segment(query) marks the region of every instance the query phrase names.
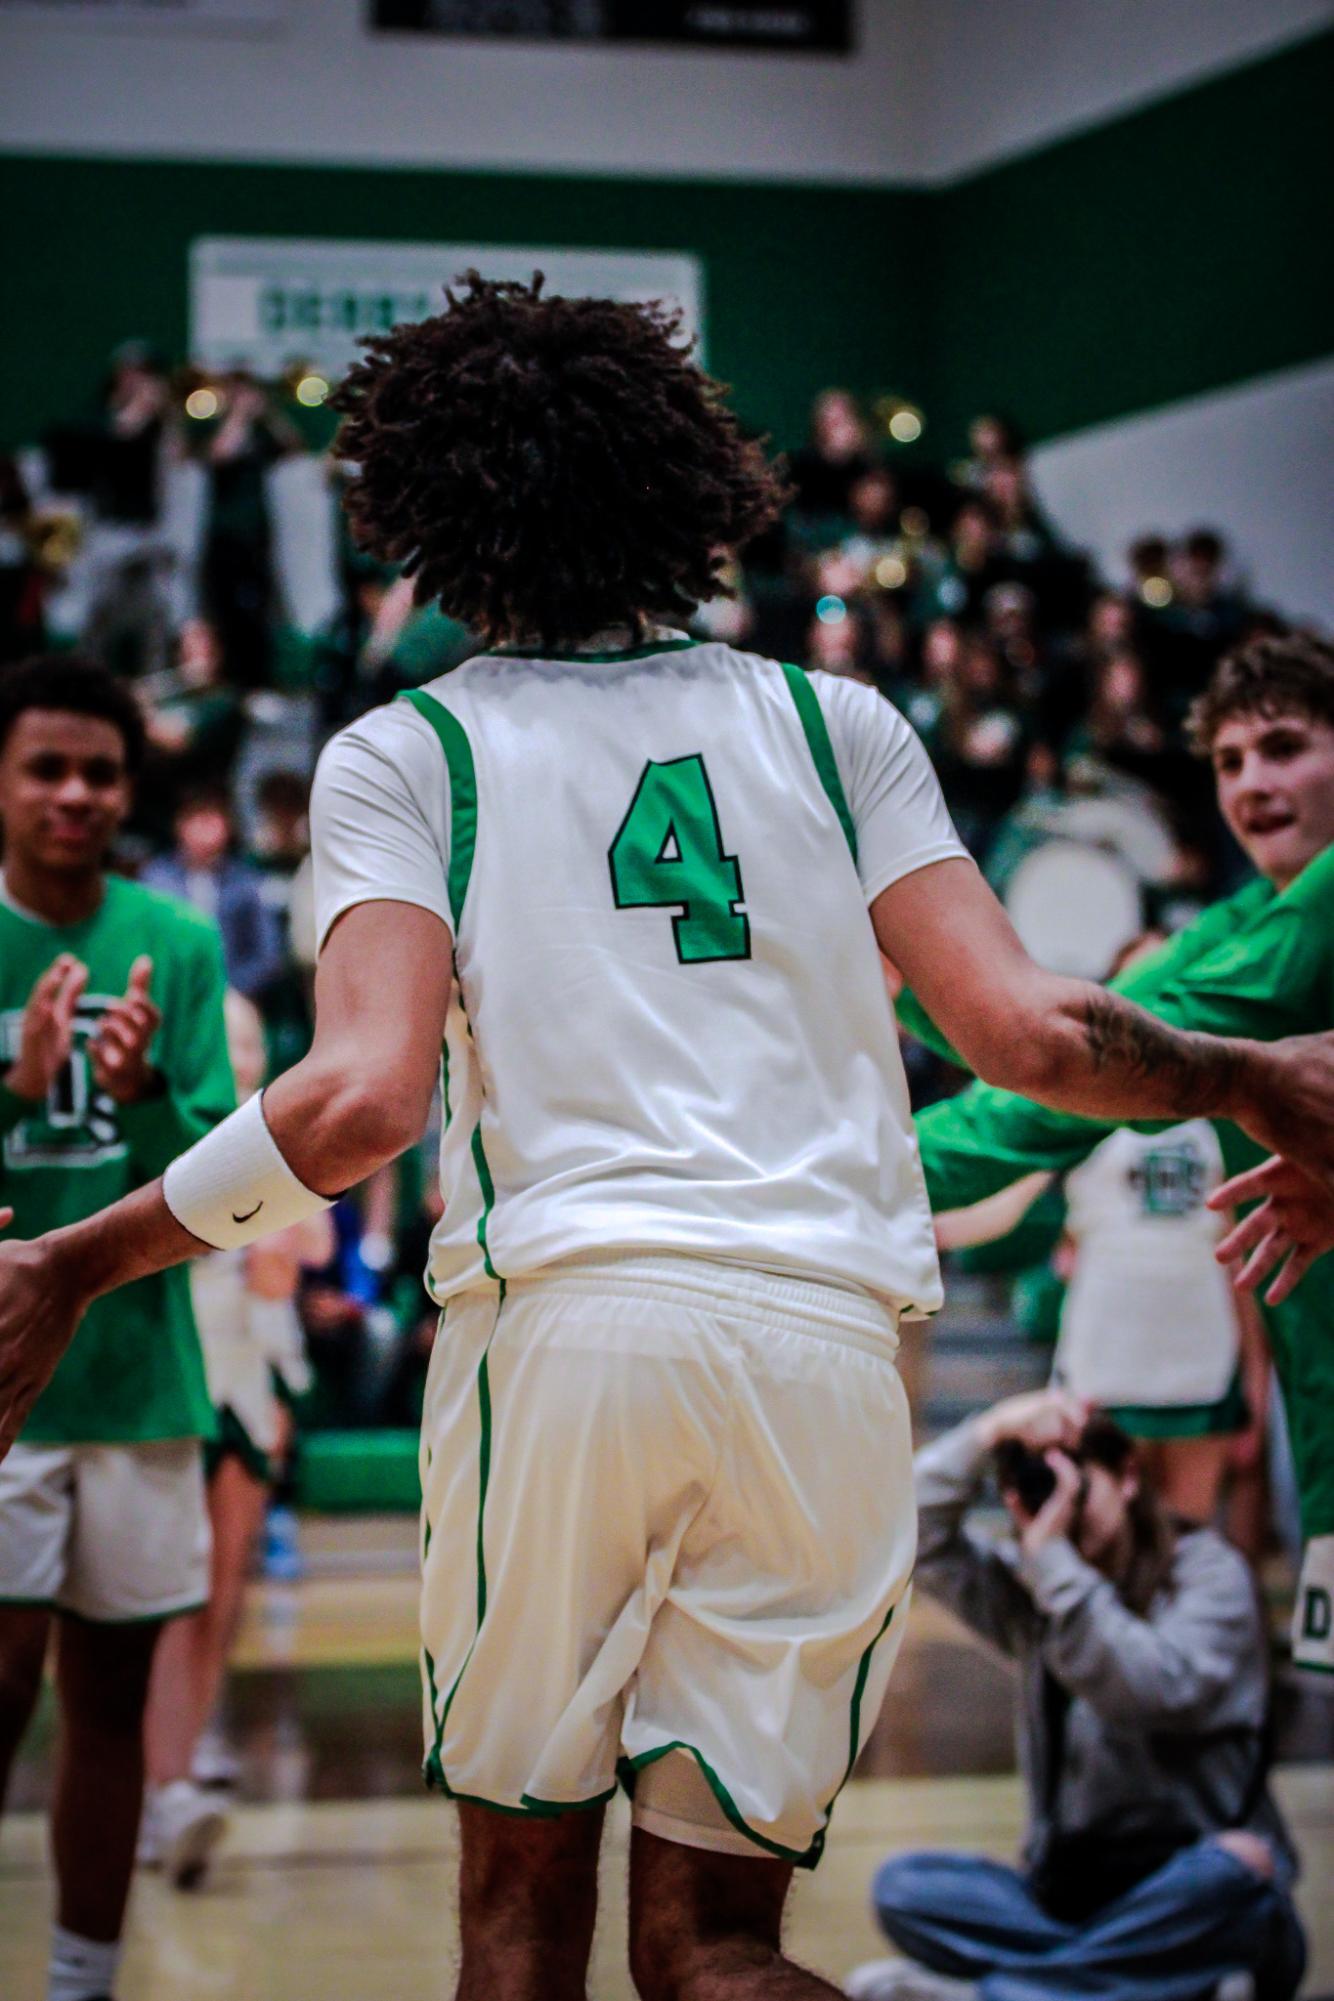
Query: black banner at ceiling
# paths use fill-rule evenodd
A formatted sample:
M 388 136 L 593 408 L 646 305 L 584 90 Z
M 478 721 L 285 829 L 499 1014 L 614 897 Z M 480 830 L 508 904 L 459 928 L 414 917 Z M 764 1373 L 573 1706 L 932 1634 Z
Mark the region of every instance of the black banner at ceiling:
M 648 43 L 844 54 L 853 46 L 853 0 L 368 0 L 372 29 L 383 31 L 419 31 L 449 36 Z

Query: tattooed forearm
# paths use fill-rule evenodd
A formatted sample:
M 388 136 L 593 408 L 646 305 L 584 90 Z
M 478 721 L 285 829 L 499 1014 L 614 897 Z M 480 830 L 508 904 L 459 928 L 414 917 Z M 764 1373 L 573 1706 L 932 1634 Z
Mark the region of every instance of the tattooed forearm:
M 1084 1034 L 1094 1072 L 1112 1086 L 1147 1087 L 1161 1103 L 1163 1115 L 1190 1117 L 1226 1112 L 1236 1098 L 1245 1061 L 1238 1045 L 1227 1040 L 1175 1030 L 1113 993 L 1095 989 L 1088 993 L 1084 1005 Z

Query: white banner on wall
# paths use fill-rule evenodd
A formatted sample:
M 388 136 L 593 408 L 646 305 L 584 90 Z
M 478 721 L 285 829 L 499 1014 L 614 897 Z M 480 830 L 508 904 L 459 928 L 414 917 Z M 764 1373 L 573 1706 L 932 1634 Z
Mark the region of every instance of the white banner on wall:
M 278 20 L 283 0 L 0 0 L 0 14 L 41 17 L 48 21 L 67 21 L 78 25 L 112 22 L 133 22 L 165 27 L 208 25 L 272 26 Z
M 703 286 L 699 260 L 688 254 L 311 239 L 206 237 L 193 242 L 190 259 L 191 353 L 206 367 L 244 366 L 271 378 L 299 360 L 333 380 L 359 355 L 358 338 L 440 310 L 443 286 L 473 266 L 490 279 L 527 280 L 541 269 L 549 292 L 569 296 L 607 296 L 631 302 L 665 298 L 680 306 L 688 331 L 703 335 Z

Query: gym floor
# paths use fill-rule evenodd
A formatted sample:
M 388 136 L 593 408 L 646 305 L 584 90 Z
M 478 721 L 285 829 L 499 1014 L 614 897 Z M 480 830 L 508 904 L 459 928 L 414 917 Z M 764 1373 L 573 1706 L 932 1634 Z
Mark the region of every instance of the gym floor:
M 229 1726 L 242 1762 L 237 1810 L 213 1874 L 202 1892 L 181 1897 L 147 1872 L 136 1885 L 122 1989 L 126 2001 L 446 2001 L 455 1946 L 450 1875 L 456 1831 L 451 1808 L 421 1791 L 412 1525 L 397 1519 L 307 1526 L 311 1574 L 297 1585 L 253 1587 L 229 1703 Z M 868 1910 L 868 1882 L 884 1855 L 915 1845 L 955 1845 L 1012 1858 L 1020 1834 L 1022 1801 L 1013 1769 L 1009 1672 L 928 1600 L 918 1597 L 885 1710 L 838 1808 L 822 1867 L 797 1881 L 789 1935 L 792 1952 L 836 1982 L 858 1961 L 884 1950 Z M 1334 1686 L 1282 1681 L 1279 1792 L 1304 1854 L 1302 1905 L 1313 1942 L 1309 1992 L 1334 1986 L 1334 1779 Z M 41 1807 L 49 1782 L 52 1718 L 48 1694 L 16 1773 L 10 1818 L 0 1827 L 0 1994 L 21 2001 L 40 1995 L 52 1896 Z M 628 1818 L 622 1801 L 609 1815 L 604 1898 L 591 1991 L 598 2001 L 630 2001 L 620 1897 Z

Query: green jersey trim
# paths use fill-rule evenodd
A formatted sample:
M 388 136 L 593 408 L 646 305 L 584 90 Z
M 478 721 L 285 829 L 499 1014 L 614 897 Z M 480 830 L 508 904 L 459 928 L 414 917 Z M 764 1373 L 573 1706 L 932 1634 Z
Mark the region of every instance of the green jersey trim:
M 804 1868 L 814 1868 L 824 1850 L 825 1834 L 821 1829 L 806 1850 L 798 1850 L 778 1843 L 754 1829 L 746 1822 L 723 1780 L 697 1747 L 683 1740 L 675 1739 L 629 1759 L 623 1759 L 618 1768 L 627 1791 L 633 1794 L 633 1781 L 638 1772 L 675 1751 L 685 1752 L 694 1758 L 724 1816 L 733 1828 L 767 1853 Z
M 530 648 L 504 647 L 491 649 L 486 657 L 509 659 L 527 659 L 578 664 L 609 664 L 624 661 L 631 661 L 695 647 L 707 643 L 687 636 L 645 643 L 628 648 L 597 652 L 536 650 Z
M 422 689 L 404 691 L 400 698 L 409 702 L 435 732 L 444 755 L 450 779 L 450 851 L 447 886 L 453 920 L 455 952 L 457 956 L 458 934 L 474 861 L 478 815 L 478 802 L 475 764 L 467 733 L 450 710 Z M 483 1204 L 476 1231 L 487 1276 L 503 1285 L 489 1253 L 488 1226 L 495 1202 L 494 1184 L 486 1158 L 479 1121 L 469 1141 Z M 449 1119 L 448 1072 L 448 1042 L 442 1049 L 442 1088 L 447 1126 Z
M 426 1647 L 422 1647 L 430 1693 L 432 1714 L 436 1720 L 434 1742 L 425 1762 L 426 1784 L 435 1786 L 450 1797 L 456 1797 L 444 1773 L 441 1752 L 443 1737 L 451 1707 L 475 1649 L 487 1608 L 487 1581 L 484 1545 L 484 1519 L 490 1476 L 492 1439 L 492 1415 L 488 1359 L 504 1303 L 506 1287 L 500 1282 L 495 1321 L 479 1362 L 477 1377 L 479 1421 L 479 1490 L 475 1545 L 477 1616 L 475 1634 L 441 1709 L 438 1704 L 434 1661 Z M 424 1555 L 430 1548 L 431 1526 L 424 1509 Z
M 855 866 L 858 860 L 858 848 L 855 828 L 838 771 L 826 722 L 817 697 L 804 670 L 789 663 L 779 663 L 788 684 L 819 779 L 838 819 Z
M 889 1628 L 900 1601 L 890 1607 L 879 1629 L 862 1654 L 859 1664 L 850 1709 L 850 1741 L 849 1756 L 843 1777 L 826 1807 L 826 1815 L 831 1814 L 836 1801 L 852 1775 L 861 1746 L 861 1708 L 874 1650 Z
M 584 1812 L 603 1807 L 615 1796 L 617 1788 L 613 1787 L 588 1799 L 565 1802 L 546 1801 L 524 1794 L 518 1806 L 446 1788 L 446 1796 L 455 1803 L 474 1805 L 503 1816 L 527 1819 L 553 1819 L 572 1813 Z M 438 1785 L 438 1781 L 428 1770 L 427 1783 L 432 1786 Z
M 409 702 L 435 732 L 444 754 L 450 781 L 450 855 L 448 873 L 448 892 L 456 939 L 473 866 L 477 826 L 477 792 L 474 759 L 466 732 L 451 711 L 423 690 L 405 690 L 400 698 Z

